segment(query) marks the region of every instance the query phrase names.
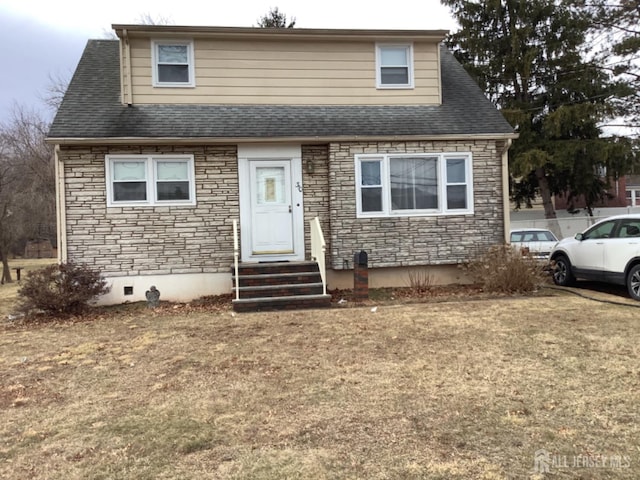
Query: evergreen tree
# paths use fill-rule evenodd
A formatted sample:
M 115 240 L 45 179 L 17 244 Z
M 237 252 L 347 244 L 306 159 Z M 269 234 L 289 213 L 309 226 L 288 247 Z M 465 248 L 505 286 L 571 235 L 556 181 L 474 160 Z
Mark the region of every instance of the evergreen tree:
M 498 106 L 520 135 L 510 151 L 510 173 L 519 180 L 512 183 L 512 195 L 518 206 L 531 203 L 533 193 L 540 194 L 547 218 L 556 218 L 551 196 L 569 191 L 570 202 L 582 196 L 589 206 L 606 195 L 606 182 L 601 181 L 599 173 L 606 171 L 608 175 L 617 176 L 626 173 L 631 158 L 623 143 L 611 138 L 603 138 L 599 124 L 613 112 L 612 100 L 623 91 L 599 65 L 585 60 L 587 34 L 592 23 L 591 11 L 581 6 L 579 2 L 559 0 L 490 0 L 484 1 L 442 0 L 449 7 L 462 28 L 447 39 L 456 56 L 484 89 L 489 98 Z
M 617 103 L 618 112 L 624 119 L 623 126 L 640 128 L 640 0 L 593 0 L 589 2 L 594 20 L 592 36 L 594 40 L 594 47 L 599 49 L 597 56 L 598 60 L 604 68 L 629 87 L 628 95 Z
M 293 16 L 288 23 L 286 14 L 279 11 L 278 6 L 269 11 L 266 15 L 262 16 L 258 21 L 258 27 L 263 28 L 294 28 L 296 19 Z

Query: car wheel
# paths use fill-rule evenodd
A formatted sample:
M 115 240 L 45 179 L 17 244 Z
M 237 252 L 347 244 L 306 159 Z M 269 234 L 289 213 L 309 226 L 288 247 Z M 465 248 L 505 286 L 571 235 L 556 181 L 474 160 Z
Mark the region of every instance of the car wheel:
M 574 279 L 575 280 L 571 271 L 571 265 L 567 257 L 563 255 L 559 255 L 555 260 L 555 267 L 553 273 L 553 279 L 555 284 L 561 286 L 568 286 L 574 283 Z
M 628 273 L 626 281 L 628 292 L 631 298 L 635 300 L 640 300 L 640 264 L 639 264 L 632 267 Z

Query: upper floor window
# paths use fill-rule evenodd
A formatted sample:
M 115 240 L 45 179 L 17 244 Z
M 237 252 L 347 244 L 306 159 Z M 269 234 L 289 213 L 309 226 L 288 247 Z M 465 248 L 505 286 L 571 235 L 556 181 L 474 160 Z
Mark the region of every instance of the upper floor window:
M 356 156 L 356 167 L 357 213 L 359 217 L 402 216 L 418 215 L 463 214 L 473 213 L 473 201 L 471 163 L 471 153 L 448 153 L 436 154 L 426 153 L 422 154 L 370 154 Z
M 377 88 L 413 88 L 414 84 L 413 73 L 413 49 L 411 44 L 392 45 L 390 44 L 376 44 L 376 74 Z
M 189 41 L 152 41 L 153 86 L 181 87 L 191 87 L 195 86 L 193 42 Z
M 192 155 L 107 155 L 106 160 L 107 198 L 108 206 L 163 205 L 195 205 L 194 159 Z

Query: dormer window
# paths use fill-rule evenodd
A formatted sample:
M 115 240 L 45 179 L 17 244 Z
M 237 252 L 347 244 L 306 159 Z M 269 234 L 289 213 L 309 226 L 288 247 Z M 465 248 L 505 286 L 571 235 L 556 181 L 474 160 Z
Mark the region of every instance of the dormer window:
M 195 87 L 193 42 L 189 41 L 152 41 L 152 48 L 153 78 L 153 85 L 157 87 Z
M 413 88 L 413 50 L 411 44 L 376 44 L 376 70 L 377 88 Z

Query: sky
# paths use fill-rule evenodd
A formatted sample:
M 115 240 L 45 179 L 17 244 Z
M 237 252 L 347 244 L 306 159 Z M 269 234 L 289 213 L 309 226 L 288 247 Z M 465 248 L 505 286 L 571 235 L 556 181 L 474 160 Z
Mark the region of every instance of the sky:
M 410 29 L 435 29 L 456 30 L 456 24 L 446 8 L 437 0 L 325 0 L 316 2 L 297 0 L 225 0 L 107 0 L 101 1 L 79 0 L 0 0 L 0 52 L 5 60 L 4 67 L 0 72 L 0 123 L 8 122 L 16 108 L 39 112 L 48 120 L 55 114 L 43 102 L 48 87 L 57 80 L 69 80 L 89 38 L 105 38 L 111 31 L 111 25 L 139 23 L 144 14 L 156 19 L 164 18 L 176 25 L 232 26 L 247 27 L 256 25 L 258 19 L 272 8 L 277 7 L 290 18 L 295 16 L 297 28 Z

